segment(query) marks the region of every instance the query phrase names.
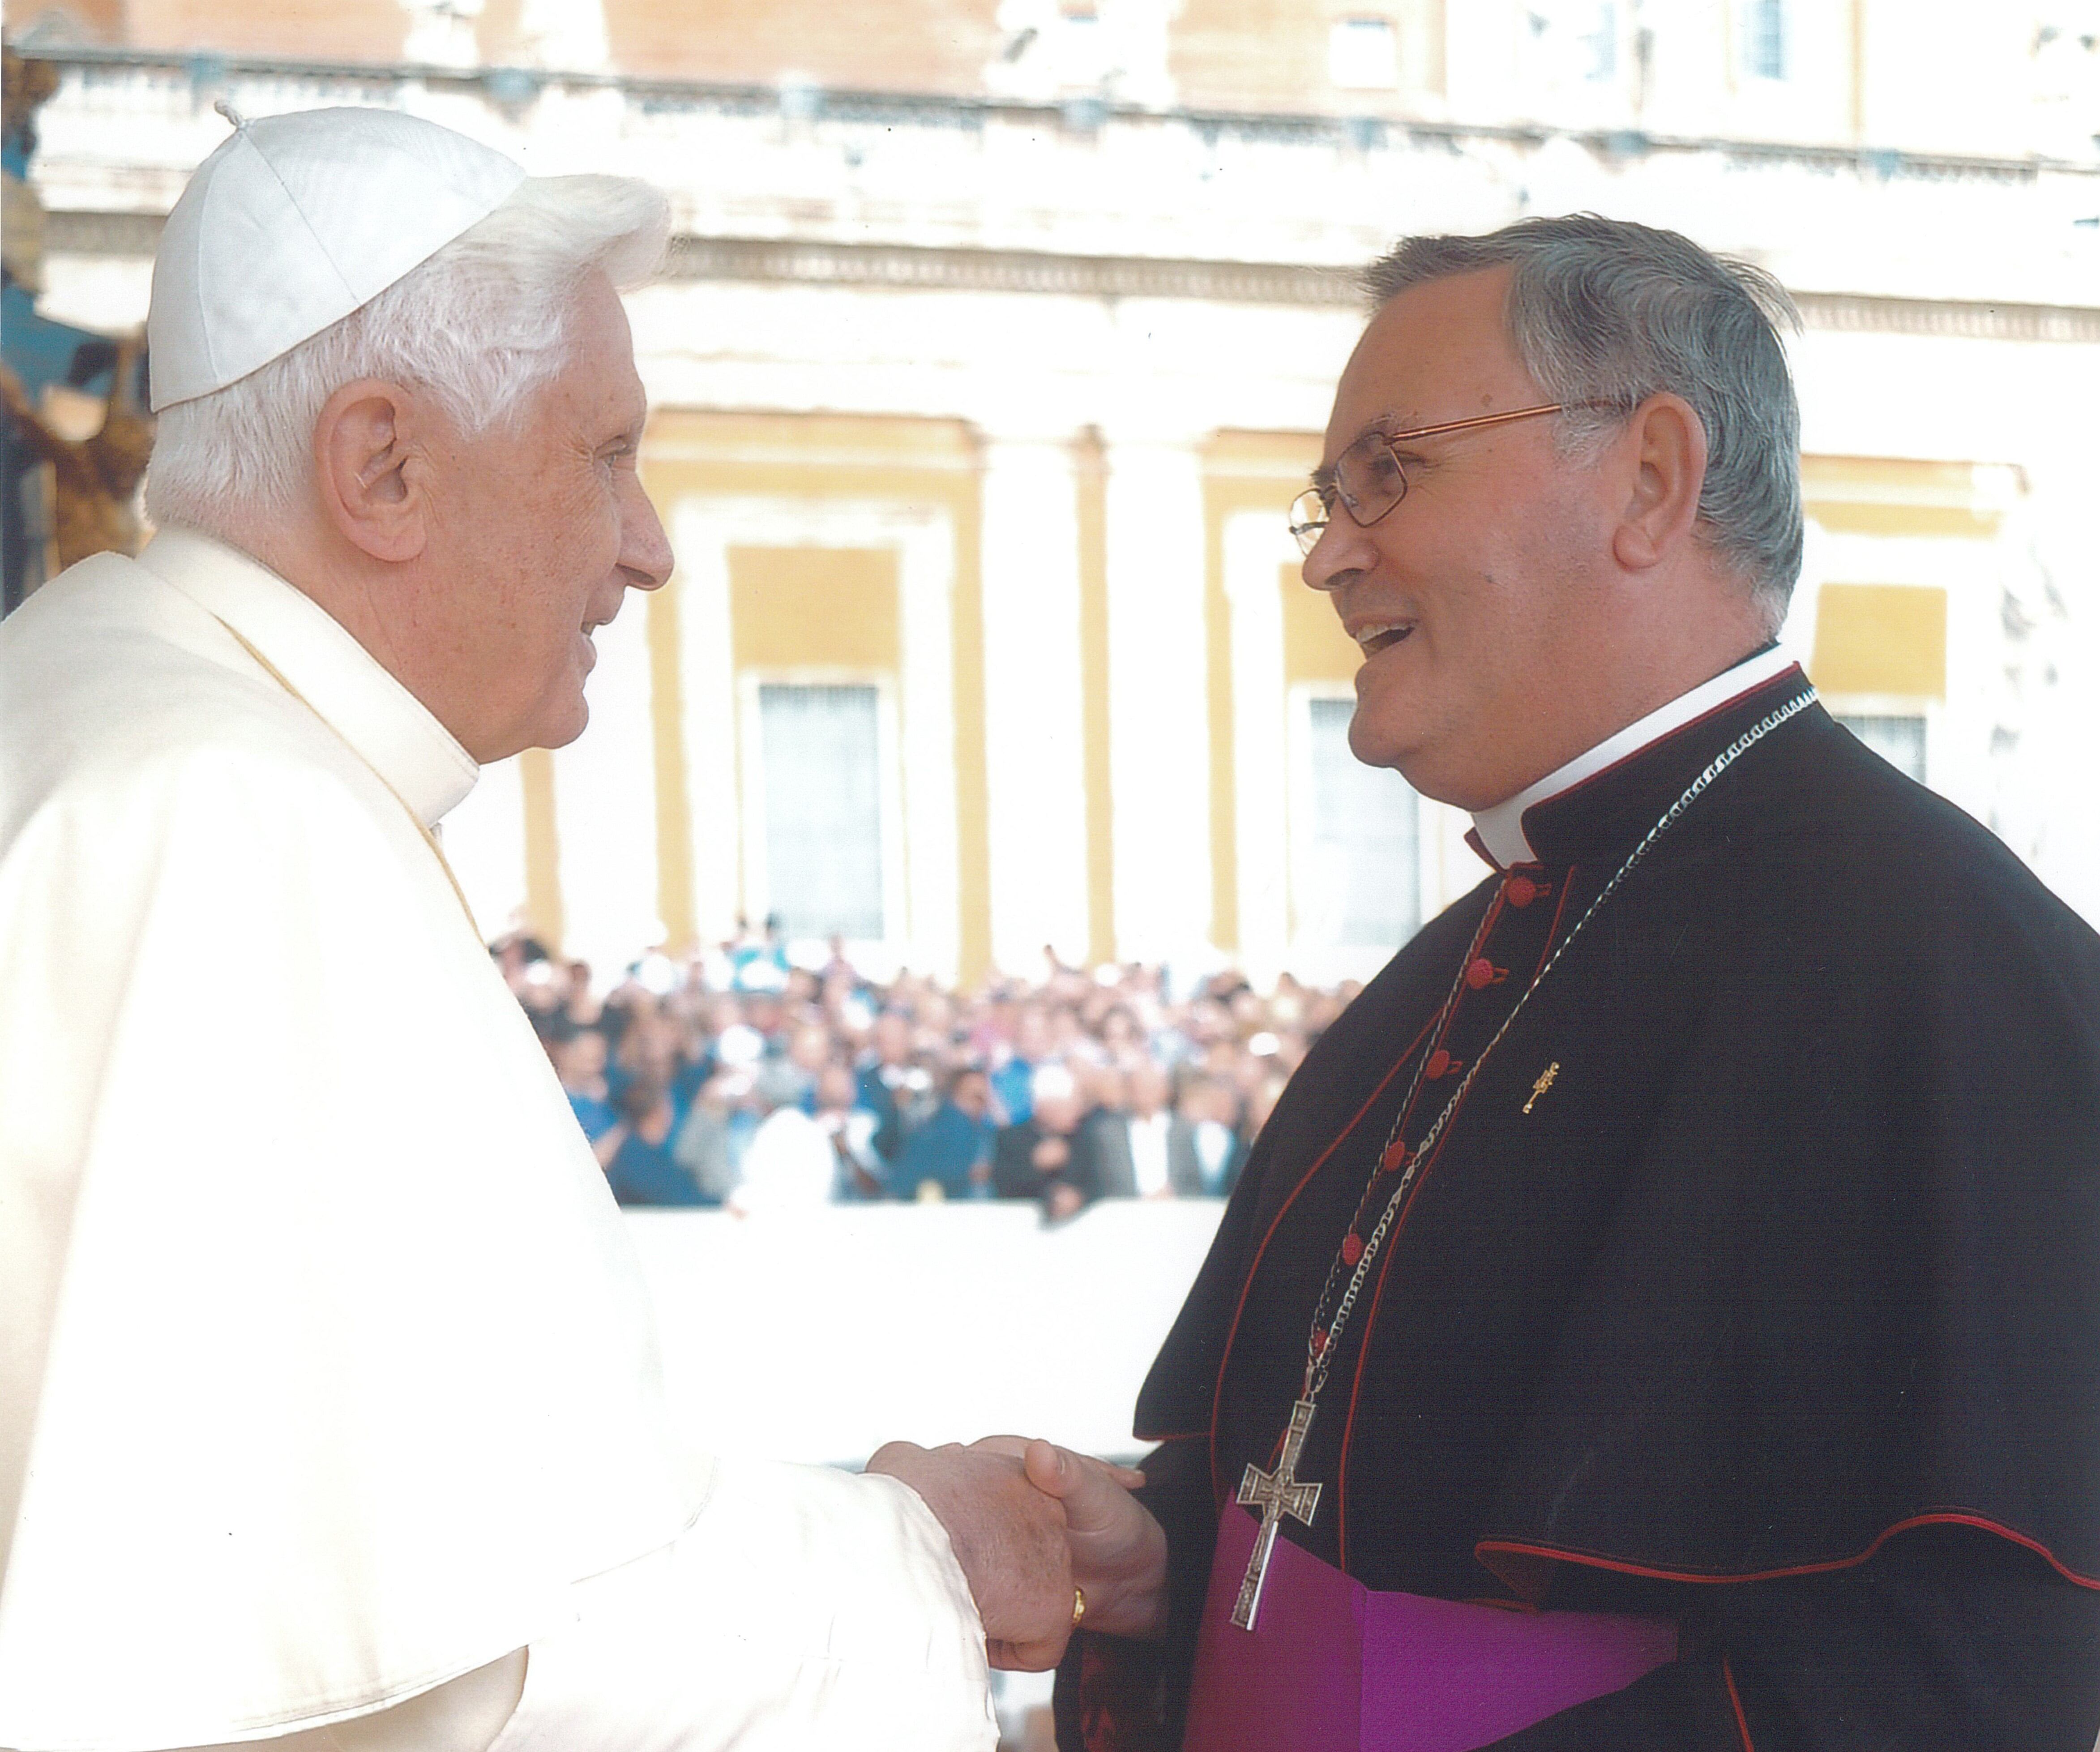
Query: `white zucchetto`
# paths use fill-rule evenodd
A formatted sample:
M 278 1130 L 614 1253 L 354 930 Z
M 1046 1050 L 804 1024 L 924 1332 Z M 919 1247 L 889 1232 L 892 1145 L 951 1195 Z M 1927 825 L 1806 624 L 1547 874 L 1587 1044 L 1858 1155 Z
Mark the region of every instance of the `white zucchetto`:
M 360 308 L 488 215 L 525 180 L 526 171 L 503 154 L 441 126 L 393 110 L 337 107 L 262 118 L 242 125 L 200 165 L 170 214 L 155 260 L 148 329 L 152 409 L 208 395 L 250 373 Z

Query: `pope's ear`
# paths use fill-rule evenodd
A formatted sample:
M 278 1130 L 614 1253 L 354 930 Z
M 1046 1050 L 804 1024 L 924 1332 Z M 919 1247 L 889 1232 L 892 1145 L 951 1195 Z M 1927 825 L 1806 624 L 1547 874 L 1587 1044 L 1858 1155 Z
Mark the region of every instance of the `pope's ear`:
M 1645 571 L 1660 563 L 1692 535 L 1697 518 L 1708 455 L 1705 428 L 1696 411 L 1682 398 L 1665 392 L 1650 396 L 1634 412 L 1619 449 L 1630 467 L 1626 495 L 1612 538 L 1613 555 L 1629 571 Z
M 314 441 L 316 479 L 324 510 L 339 535 L 376 559 L 398 563 L 413 559 L 421 553 L 427 540 L 428 488 L 422 444 L 429 417 L 413 392 L 395 384 L 367 378 L 344 385 L 329 397 L 316 422 Z

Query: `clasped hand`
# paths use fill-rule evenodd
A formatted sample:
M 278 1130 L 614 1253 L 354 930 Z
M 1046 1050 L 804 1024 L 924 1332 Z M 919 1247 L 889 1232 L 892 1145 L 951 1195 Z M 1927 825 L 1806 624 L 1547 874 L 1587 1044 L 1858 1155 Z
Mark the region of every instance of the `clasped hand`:
M 1160 1525 L 1130 1492 L 1144 1482 L 1142 1473 L 1070 1452 L 1047 1441 L 997 1435 L 970 1445 L 949 1445 L 933 1450 L 898 1441 L 877 1450 L 867 1469 L 894 1476 L 915 1489 L 942 1523 L 970 1587 L 985 1627 L 989 1658 L 994 1666 L 1039 1670 L 1057 1664 L 1073 1628 L 1075 1590 L 1083 1591 L 1087 1628 L 1107 1634 L 1144 1639 L 1160 1635 L 1164 1617 L 1166 1542 Z

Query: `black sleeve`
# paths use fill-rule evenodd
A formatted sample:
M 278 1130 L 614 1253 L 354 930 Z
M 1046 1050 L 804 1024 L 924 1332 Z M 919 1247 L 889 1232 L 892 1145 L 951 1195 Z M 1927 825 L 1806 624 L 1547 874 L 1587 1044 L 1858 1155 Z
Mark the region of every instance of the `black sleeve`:
M 2069 1582 L 2040 1559 L 1993 1534 L 1953 1525 L 1913 1529 L 1856 1569 L 1769 1581 L 1683 1588 L 1689 1653 L 1625 1690 L 1571 1710 L 1496 1744 L 1498 1752 L 2092 1752 L 2100 1730 L 2100 1593 Z
M 993 1154 L 993 1185 L 997 1197 L 1008 1198 L 1030 1198 L 1039 1195 L 1043 1177 L 1033 1163 L 1032 1153 L 1037 1136 L 1031 1128 L 1023 1125 L 1003 1128 L 998 1132 Z

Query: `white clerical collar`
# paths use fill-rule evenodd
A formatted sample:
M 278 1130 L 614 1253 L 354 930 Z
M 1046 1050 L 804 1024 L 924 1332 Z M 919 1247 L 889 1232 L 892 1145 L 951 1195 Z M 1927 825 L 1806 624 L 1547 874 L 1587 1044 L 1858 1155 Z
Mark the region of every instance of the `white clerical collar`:
M 1639 719 L 1510 798 L 1472 815 L 1473 828 L 1481 846 L 1500 869 L 1538 861 L 1523 827 L 1524 813 L 1633 755 L 1673 731 L 1767 682 L 1793 666 L 1796 659 L 1776 647 L 1755 654 Z
M 479 771 L 471 756 L 413 695 L 312 599 L 249 555 L 195 531 L 174 527 L 157 533 L 138 562 L 217 619 L 247 645 L 394 791 L 426 828 L 434 826 L 472 789 Z

